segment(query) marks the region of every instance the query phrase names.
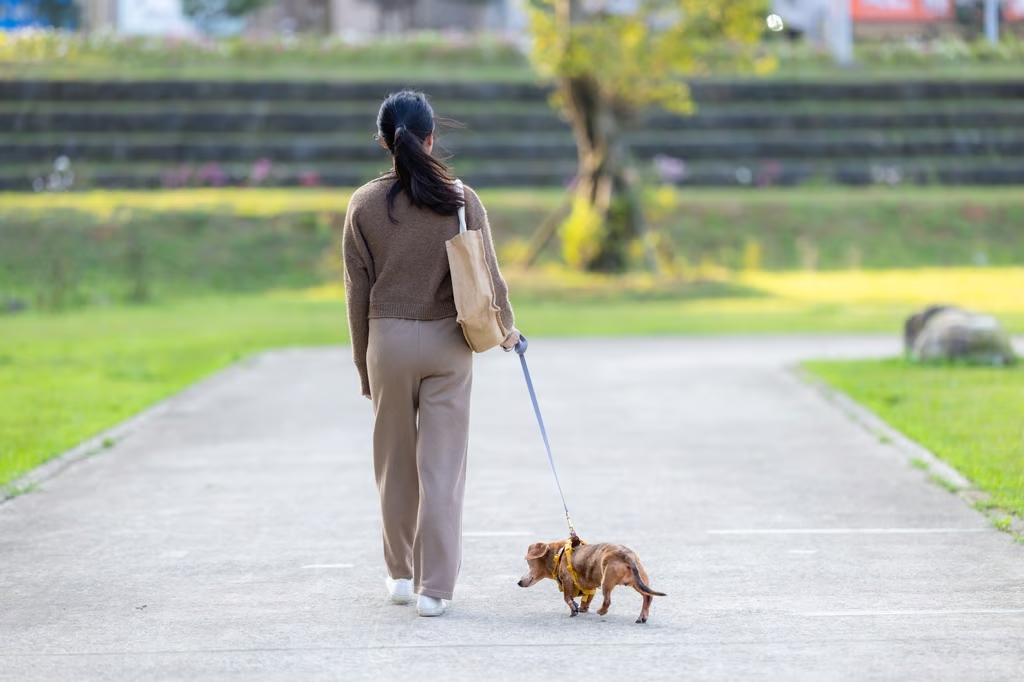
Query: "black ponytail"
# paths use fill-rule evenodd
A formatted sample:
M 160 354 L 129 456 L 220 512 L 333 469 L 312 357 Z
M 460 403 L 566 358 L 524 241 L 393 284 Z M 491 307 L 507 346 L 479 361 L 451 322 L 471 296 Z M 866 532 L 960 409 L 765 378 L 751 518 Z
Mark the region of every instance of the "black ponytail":
M 453 184 L 454 178 L 450 169 L 441 161 L 433 157 L 425 148 L 425 140 L 435 129 L 435 117 L 425 95 L 411 90 L 390 95 L 382 104 L 377 117 L 378 136 L 384 142 L 394 159 L 394 174 L 397 180 L 387 192 L 389 220 L 396 222 L 392 213 L 397 195 L 404 190 L 413 206 L 429 209 L 441 215 L 453 216 L 464 203 Z

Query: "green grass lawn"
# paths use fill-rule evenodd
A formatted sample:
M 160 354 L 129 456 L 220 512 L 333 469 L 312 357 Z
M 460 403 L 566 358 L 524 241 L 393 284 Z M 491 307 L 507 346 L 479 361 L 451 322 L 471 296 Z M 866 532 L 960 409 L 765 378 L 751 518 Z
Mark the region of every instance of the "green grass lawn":
M 270 347 L 340 343 L 347 337 L 344 307 L 334 303 L 310 303 L 254 297 L 229 300 L 198 301 L 162 306 L 81 311 L 62 315 L 27 315 L 0 319 L 0 472 L 0 485 L 59 453 L 253 351 Z
M 1 486 L 38 464 L 243 356 L 265 348 L 344 343 L 347 328 L 338 276 L 338 234 L 349 191 L 231 190 L 161 192 L 96 192 L 49 195 L 0 195 L 0 481 Z M 514 266 L 516 252 L 559 198 L 559 191 L 483 191 L 521 327 L 530 337 L 793 332 L 899 332 L 905 315 L 928 303 L 949 302 L 995 312 L 1016 334 L 1024 331 L 1024 268 L 1012 266 L 1024 260 L 1024 202 L 1019 191 L 960 188 L 937 190 L 826 189 L 751 191 L 652 191 L 650 223 L 672 237 L 676 255 L 669 278 L 657 279 L 638 273 L 616 278 L 574 274 L 548 264 L 557 257 L 557 239 L 542 267 L 525 271 Z M 124 305 L 141 283 L 149 293 L 146 305 Z M 18 316 L 1 314 L 11 298 L 30 307 Z M 933 267 L 971 264 L 979 254 L 1001 267 Z
M 810 362 L 805 367 L 873 411 L 892 426 L 929 449 L 958 470 L 981 489 L 991 494 L 991 504 L 1024 517 L 1024 364 L 1009 369 L 956 366 L 942 367 L 913 365 L 900 360 L 846 362 Z
M 350 190 L 179 189 L 165 192 L 89 192 L 54 194 L 0 194 L 0 298 L 15 297 L 37 307 L 62 308 L 139 298 L 135 292 L 144 291 L 157 301 L 176 296 L 254 293 L 276 288 L 302 288 L 340 279 L 340 232 Z M 654 187 L 647 193 L 646 210 L 649 227 L 659 235 L 659 255 L 667 272 L 690 279 L 720 279 L 722 271 L 844 271 L 851 273 L 942 266 L 985 264 L 1004 267 L 1024 262 L 1024 192 L 1015 189 L 951 188 L 696 190 Z M 485 190 L 480 193 L 488 209 L 500 258 L 507 265 L 520 259 L 533 232 L 559 202 L 561 191 L 556 190 Z M 561 245 L 555 237 L 541 256 L 541 262 L 559 261 Z M 915 280 L 929 293 L 943 276 Z M 1006 283 L 1006 292 L 1024 284 L 1019 278 Z M 643 250 L 634 250 L 633 259 L 642 268 Z M 883 293 L 902 282 L 886 282 Z
M 0 317 L 0 483 L 7 483 L 44 461 L 246 355 L 268 348 L 346 343 L 347 326 L 341 290 L 335 287 L 257 295 L 174 300 L 161 304 L 85 308 L 59 314 L 32 313 Z M 898 332 L 902 319 L 915 305 L 891 299 L 844 302 L 840 296 L 811 298 L 773 292 L 793 289 L 788 277 L 760 280 L 761 289 L 730 282 L 652 284 L 644 278 L 578 278 L 509 271 L 518 326 L 535 339 L 556 336 L 612 336 L 668 334 L 844 332 Z M 1013 328 L 1024 331 L 1024 304 L 1002 316 Z M 991 271 L 990 289 L 996 292 L 1014 272 Z M 836 288 L 805 283 L 809 288 L 830 291 Z
M 33 314 L 0 317 L 0 453 L 0 485 L 7 483 L 53 456 L 241 358 L 261 349 L 345 343 L 348 336 L 344 305 L 337 296 L 292 292 L 270 295 L 178 301 L 169 304 L 134 307 L 89 308 L 62 314 Z M 837 310 L 801 305 L 785 310 L 770 307 L 759 313 L 745 308 L 736 313 L 719 313 L 699 299 L 635 300 L 544 301 L 542 295 L 528 294 L 516 303 L 518 322 L 531 336 L 582 335 L 620 335 L 653 333 L 878 328 L 886 322 L 885 312 L 850 319 Z

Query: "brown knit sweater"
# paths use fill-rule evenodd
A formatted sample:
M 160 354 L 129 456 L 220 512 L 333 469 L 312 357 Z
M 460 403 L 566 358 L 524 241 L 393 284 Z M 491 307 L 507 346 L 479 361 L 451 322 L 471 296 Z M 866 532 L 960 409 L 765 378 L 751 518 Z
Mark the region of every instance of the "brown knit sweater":
M 399 318 L 417 320 L 435 320 L 457 316 L 445 243 L 459 232 L 458 216 L 444 216 L 411 205 L 405 192 L 398 193 L 393 211 L 397 224 L 388 219 L 386 194 L 395 178 L 386 176 L 369 182 L 354 193 L 347 208 L 343 238 L 347 308 L 354 360 L 360 376 L 362 395 L 370 396 L 366 358 L 370 318 Z M 506 329 L 512 329 L 514 320 L 506 285 L 499 271 L 485 209 L 474 191 L 465 186 L 467 230 L 483 230 L 485 248 L 503 324 Z

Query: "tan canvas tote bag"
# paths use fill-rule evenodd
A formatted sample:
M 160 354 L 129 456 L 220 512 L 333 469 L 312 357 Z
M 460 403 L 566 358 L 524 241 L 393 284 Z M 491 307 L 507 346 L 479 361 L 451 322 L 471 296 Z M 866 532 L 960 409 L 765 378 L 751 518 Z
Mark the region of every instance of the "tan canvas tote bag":
M 482 231 L 476 230 L 467 230 L 464 205 L 458 211 L 460 226 L 459 234 L 446 242 L 458 322 L 469 345 L 474 352 L 481 353 L 497 346 L 507 337 L 508 332 L 502 325 L 499 310 L 495 303 L 495 291 L 486 258 Z M 457 191 L 464 196 L 461 180 L 455 180 Z

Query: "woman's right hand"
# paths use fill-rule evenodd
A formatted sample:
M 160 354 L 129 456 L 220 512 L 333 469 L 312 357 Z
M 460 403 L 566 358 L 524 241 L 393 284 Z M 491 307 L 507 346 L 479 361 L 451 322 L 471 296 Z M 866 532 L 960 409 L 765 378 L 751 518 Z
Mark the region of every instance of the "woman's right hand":
M 520 340 L 520 333 L 514 326 L 513 329 L 501 344 L 501 346 L 505 351 L 509 351 L 513 350 Z

